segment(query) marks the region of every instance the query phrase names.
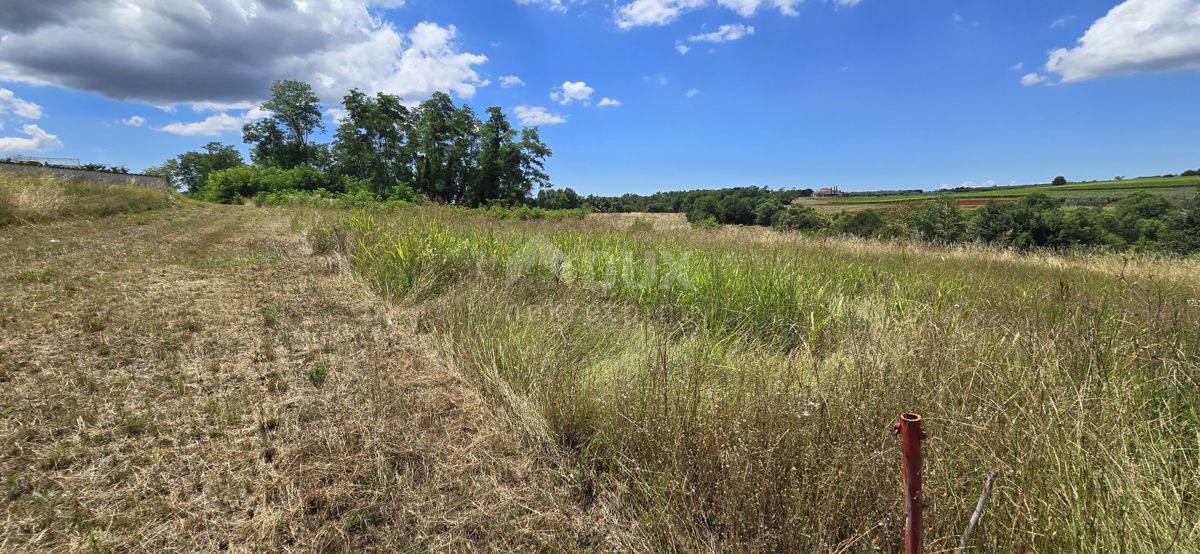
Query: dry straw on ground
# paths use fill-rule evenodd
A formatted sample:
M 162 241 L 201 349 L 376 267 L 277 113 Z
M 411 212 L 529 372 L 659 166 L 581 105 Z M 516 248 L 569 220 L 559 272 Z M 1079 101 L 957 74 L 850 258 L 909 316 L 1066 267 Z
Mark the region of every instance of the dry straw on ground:
M 281 215 L 261 210 L 188 204 L 180 208 L 127 217 L 9 228 L 0 232 L 0 537 L 0 551 L 351 551 L 584 550 L 629 547 L 611 513 L 582 509 L 559 457 L 528 447 L 504 411 L 487 402 L 407 327 L 405 315 L 383 306 L 306 251 Z

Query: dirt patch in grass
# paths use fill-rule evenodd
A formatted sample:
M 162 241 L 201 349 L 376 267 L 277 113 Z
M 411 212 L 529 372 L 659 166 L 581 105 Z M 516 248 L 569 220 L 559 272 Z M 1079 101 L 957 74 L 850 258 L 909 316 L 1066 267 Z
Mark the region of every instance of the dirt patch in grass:
M 0 229 L 0 550 L 245 551 L 314 550 L 625 550 L 631 541 L 611 513 L 581 504 L 567 465 L 554 454 L 530 449 L 507 415 L 493 407 L 409 328 L 408 318 L 372 299 L 321 259 L 306 252 L 283 216 L 266 210 L 187 203 L 172 209 L 131 217 Z

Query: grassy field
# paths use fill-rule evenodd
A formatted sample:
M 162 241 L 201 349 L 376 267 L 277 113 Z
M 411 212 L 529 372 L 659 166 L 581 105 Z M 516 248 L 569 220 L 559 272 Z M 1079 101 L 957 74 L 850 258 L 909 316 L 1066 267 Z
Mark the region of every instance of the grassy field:
M 563 450 L 574 460 L 574 480 L 588 499 L 613 498 L 657 550 L 896 551 L 901 523 L 898 447 L 889 425 L 904 411 L 923 412 L 928 426 L 926 491 L 927 552 L 946 551 L 954 547 L 989 471 L 999 472 L 995 494 L 972 545 L 980 551 L 1164 552 L 1200 550 L 1200 297 L 1200 267 L 1193 261 L 1024 255 L 977 248 L 944 249 L 839 239 L 817 240 L 756 229 L 657 231 L 653 222 L 592 219 L 586 222 L 506 223 L 425 209 L 391 217 L 325 215 L 310 224 L 312 241 L 342 253 L 352 274 L 384 298 L 413 310 L 416 326 L 440 343 L 442 353 L 495 401 L 511 408 L 531 442 Z
M 1191 197 L 1200 187 L 1200 177 L 1169 177 L 1165 178 L 1145 178 L 1083 183 L 1069 183 L 1061 186 L 1043 185 L 1008 186 L 964 192 L 948 192 L 943 195 L 959 200 L 965 206 L 977 205 L 977 201 L 1015 199 L 1034 194 L 1046 194 L 1055 198 L 1083 201 L 1112 201 L 1136 192 L 1149 192 L 1180 199 Z M 941 195 L 935 194 L 898 194 L 892 195 L 815 198 L 801 199 L 803 204 L 818 208 L 858 210 L 872 208 L 881 209 L 892 208 L 915 202 L 925 202 Z
M 177 200 L 173 193 L 163 190 L 130 186 L 122 186 L 92 183 L 85 180 L 63 181 L 46 178 L 0 174 L 0 226 L 19 224 L 36 224 L 72 218 L 89 218 L 104 217 L 122 213 L 134 213 L 164 208 Z
M 333 259 L 313 256 L 282 212 L 239 206 L 219 206 L 182 200 L 161 209 L 102 218 L 84 217 L 0 228 L 0 552 L 37 552 L 520 551 L 639 550 L 636 534 L 597 502 L 584 512 L 564 463 L 550 450 L 529 449 L 504 409 L 496 408 L 439 357 L 429 338 L 414 333 L 407 313 L 382 304 L 341 275 Z M 106 188 L 97 194 L 122 198 L 127 191 Z
M 989 472 L 998 472 L 997 488 L 970 548 L 988 552 L 1200 552 L 1200 262 L 1114 256 L 1062 256 L 795 235 L 758 228 L 691 229 L 677 216 L 593 216 L 583 220 L 504 221 L 435 206 L 368 211 L 211 205 L 173 198 L 149 204 L 123 189 L 96 189 L 104 210 L 33 210 L 22 184 L 5 189 L 23 215 L 0 233 L 0 551 L 756 551 L 895 552 L 900 545 L 899 445 L 889 426 L 902 411 L 922 412 L 928 429 L 925 504 L 929 553 L 953 549 Z M 85 194 L 56 183 L 64 199 Z

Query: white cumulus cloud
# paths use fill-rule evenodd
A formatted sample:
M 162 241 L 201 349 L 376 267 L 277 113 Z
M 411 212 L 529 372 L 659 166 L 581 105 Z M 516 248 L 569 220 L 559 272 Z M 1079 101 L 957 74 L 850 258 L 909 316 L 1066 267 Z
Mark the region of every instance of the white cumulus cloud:
M 1046 75 L 1054 74 L 1064 83 L 1078 82 L 1102 77 L 1185 69 L 1200 69 L 1200 0 L 1126 0 L 1091 25 L 1073 48 L 1060 48 L 1052 51 L 1044 67 L 1044 74 L 1036 82 L 1027 74 L 1021 81 L 1026 84 L 1049 81 Z
M 550 95 L 551 99 L 563 105 L 568 105 L 577 101 L 586 105 L 590 103 L 590 99 L 595 90 L 584 82 L 573 82 L 567 81 L 553 91 Z
M 224 112 L 210 116 L 198 122 L 178 122 L 169 124 L 161 128 L 161 131 L 181 136 L 216 136 L 241 130 L 244 125 L 264 118 L 267 114 L 262 109 L 254 108 L 239 116 L 234 116 Z
M 618 27 L 626 30 L 643 26 L 660 26 L 672 23 L 688 12 L 714 5 L 712 0 L 630 0 L 616 6 L 614 18 Z M 787 16 L 799 16 L 797 8 L 805 0 L 715 0 L 715 5 L 729 9 L 744 17 L 753 17 L 761 8 L 774 9 Z M 841 7 L 852 7 L 858 5 L 862 0 L 823 0 Z
M 521 78 L 515 75 L 501 76 L 499 80 L 501 88 L 509 88 L 521 86 L 525 86 L 526 84 Z
M 689 42 L 703 42 L 718 43 L 735 41 L 755 33 L 755 27 L 741 24 L 724 24 L 719 26 L 717 30 L 712 32 L 689 36 Z
M 669 24 L 688 11 L 703 7 L 707 4 L 707 0 L 633 0 L 616 8 L 616 23 L 619 28 L 626 29 L 642 26 L 659 26 Z
M 561 124 L 566 122 L 565 116 L 553 113 L 541 106 L 528 106 L 522 105 L 514 108 L 514 112 L 518 120 L 522 125 L 531 127 Z
M 1035 72 L 1033 73 L 1028 73 L 1022 76 L 1021 81 L 1022 85 L 1027 86 L 1031 86 L 1043 83 L 1048 81 L 1048 78 Z
M 543 7 L 552 11 L 565 12 L 567 11 L 566 6 L 562 0 L 516 0 L 517 5 L 528 6 L 530 5 Z
M 0 117 L 11 115 L 24 119 L 34 120 L 41 119 L 43 115 L 42 109 L 40 105 L 19 98 L 10 90 L 0 87 Z
M 604 97 L 599 101 L 598 106 L 601 107 L 619 107 L 623 104 L 618 100 L 606 97 Z
M 56 135 L 48 133 L 35 124 L 25 124 L 20 131 L 27 137 L 0 137 L 0 152 L 37 152 L 62 149 L 63 144 Z
M 777 8 L 784 15 L 794 16 L 798 14 L 796 7 L 804 0 L 718 0 L 718 4 L 734 11 L 744 17 L 751 17 L 764 5 Z M 837 3 L 845 4 L 844 0 Z M 853 5 L 857 3 L 857 0 L 853 4 L 848 5 Z

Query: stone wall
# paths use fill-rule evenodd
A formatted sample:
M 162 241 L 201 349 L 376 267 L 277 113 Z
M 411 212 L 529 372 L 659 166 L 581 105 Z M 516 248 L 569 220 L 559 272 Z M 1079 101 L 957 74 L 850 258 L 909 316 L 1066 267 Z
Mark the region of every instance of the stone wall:
M 103 184 L 121 185 L 168 189 L 170 188 L 168 180 L 164 177 L 92 171 L 80 169 L 38 166 L 0 162 L 0 175 L 44 176 L 56 179 L 67 180 L 80 179 Z

